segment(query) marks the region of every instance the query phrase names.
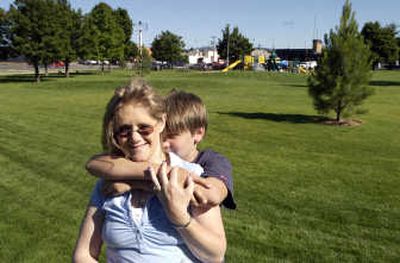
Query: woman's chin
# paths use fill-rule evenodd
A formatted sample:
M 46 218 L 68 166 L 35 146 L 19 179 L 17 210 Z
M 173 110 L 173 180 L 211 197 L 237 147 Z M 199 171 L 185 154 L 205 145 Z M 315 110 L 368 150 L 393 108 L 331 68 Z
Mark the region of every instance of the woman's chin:
M 127 150 L 127 155 L 131 161 L 139 162 L 148 161 L 150 157 L 150 152 L 151 152 L 147 144 L 141 146 L 128 149 Z

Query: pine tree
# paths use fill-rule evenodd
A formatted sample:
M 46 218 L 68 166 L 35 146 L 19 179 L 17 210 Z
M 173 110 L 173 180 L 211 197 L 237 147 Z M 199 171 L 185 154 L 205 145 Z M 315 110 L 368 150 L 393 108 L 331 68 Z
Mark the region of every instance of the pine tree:
M 325 48 L 317 69 L 313 75 L 311 75 L 308 81 L 309 87 L 309 94 L 313 99 L 314 108 L 320 113 L 326 114 L 333 110 L 336 114 L 336 118 L 337 124 L 341 122 L 343 115 L 351 115 L 354 111 L 355 107 L 361 104 L 368 96 L 372 94 L 372 89 L 367 85 L 370 78 L 370 71 L 371 65 L 369 49 L 358 30 L 358 26 L 351 8 L 351 3 L 346 0 L 342 13 L 339 26 L 330 31 L 329 35 L 325 35 Z

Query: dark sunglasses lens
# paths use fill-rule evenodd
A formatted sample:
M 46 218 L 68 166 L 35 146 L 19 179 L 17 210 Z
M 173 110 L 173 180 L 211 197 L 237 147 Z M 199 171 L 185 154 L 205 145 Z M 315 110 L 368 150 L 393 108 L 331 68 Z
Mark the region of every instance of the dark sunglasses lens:
M 138 133 L 139 133 L 144 136 L 147 136 L 154 132 L 154 127 L 152 126 L 147 126 L 145 127 L 140 127 L 142 128 L 138 129 Z
M 127 127 L 121 127 L 114 133 L 118 136 L 123 137 L 128 137 L 132 130 L 131 128 Z

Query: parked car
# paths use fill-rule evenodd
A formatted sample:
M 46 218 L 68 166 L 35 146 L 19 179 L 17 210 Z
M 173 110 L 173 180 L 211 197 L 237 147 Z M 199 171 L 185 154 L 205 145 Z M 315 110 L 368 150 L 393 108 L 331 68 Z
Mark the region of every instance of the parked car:
M 189 66 L 189 69 L 200 70 L 206 70 L 207 66 L 205 63 L 198 63 L 194 64 L 190 64 Z
M 161 70 L 169 68 L 168 64 L 167 62 L 157 61 L 153 61 L 151 65 L 151 69 L 154 70 L 158 71 Z

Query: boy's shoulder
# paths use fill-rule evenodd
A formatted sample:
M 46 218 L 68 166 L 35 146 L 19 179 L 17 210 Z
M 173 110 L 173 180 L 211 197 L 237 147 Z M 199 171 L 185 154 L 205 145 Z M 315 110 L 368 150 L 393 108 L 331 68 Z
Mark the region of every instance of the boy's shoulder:
M 232 170 L 232 166 L 229 160 L 225 157 L 219 153 L 216 152 L 210 149 L 205 149 L 207 150 L 200 151 L 197 157 L 194 162 L 202 166 L 204 169 L 206 176 L 209 175 L 224 175 L 231 176 Z
M 229 165 L 231 165 L 229 160 L 226 157 L 221 154 L 210 149 L 207 149 L 200 151 L 197 157 L 194 162 L 199 164 L 203 166 L 203 164 L 211 162 L 220 162 L 229 163 Z

